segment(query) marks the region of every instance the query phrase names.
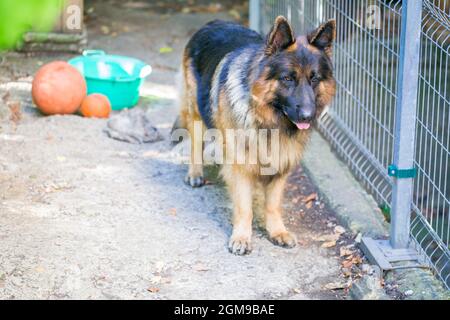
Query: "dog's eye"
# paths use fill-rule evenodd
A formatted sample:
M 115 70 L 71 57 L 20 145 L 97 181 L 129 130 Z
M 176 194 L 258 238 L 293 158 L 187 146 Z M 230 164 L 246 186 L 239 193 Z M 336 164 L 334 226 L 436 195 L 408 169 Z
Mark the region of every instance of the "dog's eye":
M 288 82 L 294 81 L 293 80 L 293 78 L 289 76 L 286 76 L 282 77 L 282 80 Z

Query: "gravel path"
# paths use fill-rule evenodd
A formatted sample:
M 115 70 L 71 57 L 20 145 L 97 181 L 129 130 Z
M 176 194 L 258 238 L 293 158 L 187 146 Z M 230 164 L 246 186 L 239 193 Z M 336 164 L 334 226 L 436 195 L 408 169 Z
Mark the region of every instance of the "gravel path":
M 6 105 L 0 103 L 0 186 L 0 298 L 38 298 L 155 299 L 250 299 L 259 298 L 326 299 L 343 298 L 343 292 L 324 289 L 327 284 L 341 280 L 339 255 L 333 249 L 321 247 L 320 236 L 332 234 L 337 220 L 320 200 L 308 209 L 301 200 L 315 189 L 300 168 L 292 178 L 286 202 L 286 220 L 299 239 L 299 245 L 293 249 L 282 249 L 271 244 L 255 222 L 254 249 L 251 255 L 242 257 L 228 254 L 227 243 L 230 230 L 231 205 L 213 166 L 207 172 L 212 184 L 194 190 L 182 183 L 186 168 L 173 153 L 167 138 L 170 127 L 176 114 L 173 83 L 182 47 L 194 30 L 215 16 L 208 13 L 177 13 L 162 15 L 139 9 L 122 10 L 121 7 L 94 2 L 96 17 L 89 27 L 90 47 L 141 58 L 153 65 L 154 72 L 145 85 L 146 98 L 141 99 L 140 106 L 148 111 L 166 139 L 153 144 L 134 145 L 112 140 L 103 133 L 105 120 L 87 119 L 76 115 L 44 117 L 35 111 L 29 95 L 31 76 L 41 62 L 66 56 L 39 56 L 25 58 L 20 55 L 10 55 L 0 68 L 0 96 L 8 91 L 12 100 L 19 100 L 21 104 L 20 120 L 11 121 Z M 112 20 L 111 33 L 120 26 L 127 26 L 127 31 L 104 35 L 100 26 Z M 174 49 L 172 53 L 160 54 L 157 49 L 167 45 Z M 223 11 L 219 16 L 230 19 Z

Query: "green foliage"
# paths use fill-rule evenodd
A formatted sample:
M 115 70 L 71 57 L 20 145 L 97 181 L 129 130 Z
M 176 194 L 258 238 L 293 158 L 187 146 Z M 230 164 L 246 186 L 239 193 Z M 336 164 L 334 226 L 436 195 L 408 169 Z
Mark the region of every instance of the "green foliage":
M 386 203 L 379 205 L 379 207 L 385 219 L 389 224 L 391 220 L 390 208 Z
M 22 35 L 26 32 L 31 30 L 36 31 L 49 31 L 53 26 L 60 10 L 61 6 L 62 0 L 0 0 L 0 50 L 13 48 L 21 39 Z

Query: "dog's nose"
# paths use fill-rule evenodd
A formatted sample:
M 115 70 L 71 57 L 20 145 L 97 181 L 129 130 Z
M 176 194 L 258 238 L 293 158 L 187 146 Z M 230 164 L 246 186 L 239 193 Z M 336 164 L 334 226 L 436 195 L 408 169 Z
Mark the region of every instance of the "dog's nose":
M 297 106 L 299 110 L 299 120 L 302 121 L 310 121 L 314 118 L 315 112 L 316 111 L 312 108 L 302 108 L 299 106 Z

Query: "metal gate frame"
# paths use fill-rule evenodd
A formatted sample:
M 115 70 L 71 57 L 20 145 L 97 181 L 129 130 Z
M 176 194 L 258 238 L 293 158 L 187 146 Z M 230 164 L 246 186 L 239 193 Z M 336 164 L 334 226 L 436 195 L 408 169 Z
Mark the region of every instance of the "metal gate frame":
M 414 182 L 417 172 L 415 157 L 416 146 L 417 114 L 420 72 L 422 18 L 423 0 L 410 1 L 402 0 L 400 9 L 401 15 L 400 39 L 398 57 L 397 82 L 394 92 L 396 96 L 392 153 L 393 163 L 384 169 L 379 167 L 377 159 L 373 161 L 382 178 L 392 188 L 390 198 L 381 196 L 384 201 L 390 201 L 391 214 L 390 235 L 389 240 L 377 240 L 364 237 L 362 243 L 362 249 L 371 262 L 375 263 L 383 270 L 390 270 L 400 268 L 422 267 L 426 264 L 432 266 L 449 289 L 449 275 L 439 274 L 445 268 L 449 268 L 449 261 L 444 261 L 444 266 L 439 270 L 427 255 L 426 248 L 421 248 L 419 241 L 411 236 L 411 231 L 417 224 L 416 220 L 411 225 L 411 215 L 414 211 L 413 190 Z M 312 4 L 307 0 L 291 1 L 287 0 L 273 1 L 272 6 L 282 7 L 287 18 L 304 32 L 305 28 L 305 4 Z M 261 33 L 261 25 L 265 23 L 261 10 L 261 4 L 265 0 L 250 0 L 250 27 Z M 327 123 L 321 123 L 319 129 L 333 146 L 334 138 L 326 129 Z M 322 16 L 323 10 L 322 1 L 314 1 L 317 16 Z M 291 13 L 292 9 L 291 4 L 297 9 L 296 21 L 292 21 Z M 449 248 L 442 248 L 443 256 L 449 258 Z M 371 186 L 372 191 L 382 194 L 375 186 Z M 433 232 L 433 227 L 428 226 L 429 232 Z M 358 149 L 358 141 L 352 140 L 355 144 Z M 422 219 L 420 210 L 416 210 L 419 214 L 419 218 Z

